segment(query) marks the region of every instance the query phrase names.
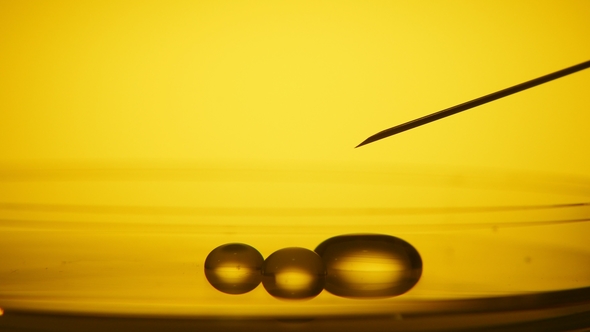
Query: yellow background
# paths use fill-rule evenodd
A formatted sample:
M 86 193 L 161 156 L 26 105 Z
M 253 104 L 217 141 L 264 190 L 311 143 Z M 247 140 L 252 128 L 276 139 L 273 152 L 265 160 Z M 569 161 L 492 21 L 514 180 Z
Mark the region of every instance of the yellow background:
M 413 299 L 498 294 L 589 286 L 590 270 L 580 264 L 590 250 L 583 237 L 589 230 L 585 223 L 524 228 L 512 227 L 498 243 L 496 223 L 588 218 L 587 207 L 554 214 L 461 217 L 425 216 L 431 207 L 531 205 L 584 202 L 589 197 L 590 71 L 584 71 L 359 149 L 353 146 L 382 129 L 590 59 L 590 1 L 5 1 L 0 2 L 0 242 L 0 306 L 11 308 L 153 313 L 221 314 L 215 308 L 233 308 L 225 313 L 258 313 L 269 309 L 287 312 L 320 312 L 314 305 L 359 311 L 357 304 L 324 293 L 310 303 L 277 303 L 260 288 L 242 297 L 229 297 L 210 288 L 201 272 L 206 253 L 224 242 L 247 242 L 265 255 L 286 246 L 313 247 L 329 237 L 350 232 L 378 232 L 400 236 L 416 246 L 425 261 L 424 279 L 408 297 Z M 364 210 L 354 215 L 346 208 L 375 209 L 419 208 L 418 217 L 404 211 L 375 216 Z M 466 230 L 449 224 L 483 224 Z M 219 207 L 233 212 L 210 212 Z M 367 310 L 382 308 L 374 302 Z

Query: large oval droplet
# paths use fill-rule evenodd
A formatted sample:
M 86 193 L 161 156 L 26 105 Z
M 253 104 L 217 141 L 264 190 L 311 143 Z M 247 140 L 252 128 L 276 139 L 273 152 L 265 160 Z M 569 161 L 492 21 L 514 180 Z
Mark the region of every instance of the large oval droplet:
M 360 235 L 346 235 L 333 237 L 320 244 L 315 250 L 322 259 L 326 267 L 327 274 L 326 278 L 325 289 L 332 294 L 343 297 L 360 298 L 393 297 L 404 293 L 413 287 L 420 279 L 422 272 L 422 260 L 416 249 L 408 243 L 398 238 L 388 235 L 368 234 Z
M 248 245 L 240 243 L 232 243 L 219 246 L 212 251 L 206 258 L 204 270 L 206 278 L 213 287 L 222 292 L 230 294 L 242 294 L 250 291 L 257 287 L 261 281 L 261 268 L 264 260 L 261 254 L 254 248 Z
M 269 294 L 276 297 L 286 299 L 307 299 L 315 297 L 323 290 L 325 277 L 325 268 L 321 258 L 315 252 L 303 248 L 293 247 L 278 250 L 269 256 L 264 262 L 262 269 L 262 284 Z

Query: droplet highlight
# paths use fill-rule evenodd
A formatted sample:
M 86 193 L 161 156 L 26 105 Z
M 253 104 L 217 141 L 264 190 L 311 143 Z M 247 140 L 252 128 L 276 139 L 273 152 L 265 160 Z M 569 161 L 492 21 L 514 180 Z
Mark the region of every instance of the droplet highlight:
M 326 272 L 324 264 L 322 260 L 318 254 L 310 250 L 296 247 L 281 249 L 273 253 L 264 261 L 262 269 L 262 284 L 269 294 L 275 297 L 285 299 L 309 299 L 318 295 L 323 289 L 325 281 Z
M 344 235 L 331 238 L 320 244 L 315 250 L 322 259 L 326 267 L 326 274 L 325 289 L 332 294 L 343 297 L 358 298 L 373 298 L 397 296 L 406 292 L 416 285 L 422 275 L 422 260 L 417 250 L 404 240 L 389 235 L 373 234 L 364 234 L 360 235 Z
M 261 270 L 264 260 L 261 254 L 254 248 L 248 245 L 240 243 L 232 243 L 219 246 L 212 251 L 206 258 L 204 269 L 205 275 L 210 284 L 219 291 L 229 294 L 241 294 L 246 293 L 256 288 L 261 283 Z

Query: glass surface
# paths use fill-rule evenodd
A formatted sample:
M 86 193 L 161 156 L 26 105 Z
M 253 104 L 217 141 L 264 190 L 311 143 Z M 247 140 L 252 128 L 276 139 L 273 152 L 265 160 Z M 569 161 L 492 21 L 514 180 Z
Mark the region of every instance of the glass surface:
M 554 327 L 561 330 L 588 328 L 590 273 L 588 236 L 590 229 L 589 93 L 590 70 L 583 71 L 385 140 L 354 149 L 361 141 L 380 130 L 590 59 L 589 1 L 494 1 L 474 3 L 463 1 L 301 1 L 297 2 L 149 1 L 60 2 L 6 1 L 0 3 L 0 309 L 0 329 L 74 331 L 81 323 L 99 330 L 157 329 L 186 330 L 336 330 L 351 329 L 414 330 Z M 397 237 L 417 249 L 423 268 L 417 284 L 402 295 L 380 298 L 339 297 L 326 291 L 305 300 L 276 299 L 262 285 L 242 294 L 228 294 L 212 287 L 205 274 L 205 259 L 216 247 L 240 242 L 258 250 L 264 259 L 280 249 L 295 247 L 313 250 L 327 239 L 350 234 L 378 234 Z M 363 272 L 395 265 L 386 259 L 361 263 Z M 363 281 L 359 287 L 378 287 Z
M 284 170 L 272 165 L 263 170 L 240 164 L 240 169 L 204 168 L 164 169 L 129 168 L 16 170 L 2 173 L 3 186 L 14 202 L 27 199 L 27 203 L 3 203 L 2 208 L 2 251 L 12 254 L 2 256 L 2 307 L 7 311 L 94 315 L 205 319 L 235 318 L 244 319 L 332 319 L 336 316 L 381 320 L 385 316 L 457 314 L 520 310 L 540 310 L 535 319 L 556 317 L 587 310 L 590 279 L 588 234 L 590 230 L 588 188 L 581 180 L 506 173 L 477 173 L 464 170 L 456 174 L 412 169 L 392 171 L 392 167 L 326 165 Z M 290 246 L 312 249 L 333 236 L 362 233 L 392 235 L 410 243 L 421 255 L 423 271 L 417 285 L 401 296 L 373 299 L 340 297 L 323 290 L 317 297 L 303 301 L 285 301 L 270 295 L 262 285 L 247 293 L 237 295 L 220 292 L 209 283 L 204 272 L 205 260 L 216 247 L 230 243 L 249 243 L 265 257 Z M 177 203 L 171 198 L 192 197 L 198 192 L 208 192 L 199 200 Z M 567 291 L 565 306 L 555 313 L 554 306 L 563 306 L 564 296 L 558 291 Z M 531 319 L 526 316 L 508 318 L 509 322 Z M 380 202 L 372 198 L 375 192 L 382 193 Z M 55 195 L 55 190 L 68 195 Z

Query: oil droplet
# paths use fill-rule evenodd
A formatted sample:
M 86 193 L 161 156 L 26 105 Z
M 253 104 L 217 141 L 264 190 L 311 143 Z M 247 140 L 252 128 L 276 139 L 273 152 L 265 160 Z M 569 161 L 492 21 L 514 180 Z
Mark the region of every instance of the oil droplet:
M 212 251 L 206 258 L 204 270 L 206 278 L 213 287 L 222 292 L 230 294 L 241 294 L 249 292 L 258 286 L 261 280 L 261 268 L 264 260 L 261 254 L 254 248 L 248 245 L 239 243 L 232 243 L 219 246 Z
M 321 258 L 315 252 L 303 248 L 293 247 L 278 250 L 269 256 L 264 262 L 262 269 L 262 284 L 268 293 L 275 297 L 287 299 L 307 299 L 315 297 L 323 290 L 326 272 L 324 264 Z
M 410 290 L 420 279 L 422 272 L 422 260 L 416 249 L 408 243 L 398 238 L 388 235 L 370 234 L 362 235 L 346 235 L 333 237 L 320 244 L 315 250 L 324 262 L 327 274 L 325 288 L 328 292 L 338 296 L 356 298 L 368 298 L 397 296 Z

